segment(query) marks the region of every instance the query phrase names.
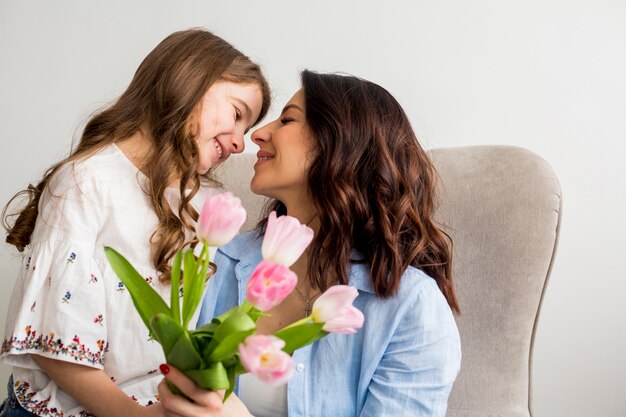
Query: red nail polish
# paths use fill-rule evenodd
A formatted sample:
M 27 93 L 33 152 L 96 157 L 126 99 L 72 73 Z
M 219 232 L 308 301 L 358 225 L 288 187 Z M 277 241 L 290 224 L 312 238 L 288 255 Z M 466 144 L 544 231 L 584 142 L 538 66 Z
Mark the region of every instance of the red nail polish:
M 160 370 L 163 375 L 167 375 L 170 371 L 170 370 L 169 366 L 165 364 L 161 364 L 159 368 L 160 368 Z

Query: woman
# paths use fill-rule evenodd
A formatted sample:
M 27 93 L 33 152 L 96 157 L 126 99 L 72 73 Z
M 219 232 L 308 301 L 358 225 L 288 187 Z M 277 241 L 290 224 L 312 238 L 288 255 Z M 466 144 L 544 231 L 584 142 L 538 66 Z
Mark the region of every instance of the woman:
M 365 325 L 354 335 L 331 334 L 316 343 L 294 352 L 295 372 L 287 387 L 269 389 L 247 375 L 241 376 L 236 392 L 248 409 L 237 414 L 224 409 L 207 415 L 304 416 L 444 416 L 450 390 L 459 370 L 461 357 L 459 336 L 452 313 L 459 311 L 451 274 L 451 241 L 433 220 L 436 175 L 431 161 L 420 146 L 400 105 L 387 91 L 373 83 L 353 77 L 303 71 L 301 88 L 285 106 L 280 118 L 253 132 L 252 139 L 260 147 L 251 186 L 252 192 L 272 198 L 268 211 L 294 216 L 315 230 L 315 238 L 303 256 L 291 267 L 300 277 L 296 291 L 258 323 L 259 333 L 271 333 L 305 316 L 320 293 L 335 283 L 356 286 L 360 293 L 354 305 L 364 313 Z M 261 237 L 266 223 L 264 219 L 256 231 L 242 235 L 218 250 L 216 257 L 217 272 L 210 282 L 198 324 L 202 325 L 243 300 L 247 281 L 254 268 L 261 260 Z M 189 406 L 168 397 L 168 410 L 182 412 Z M 207 401 L 212 394 L 198 392 L 195 398 Z
M 142 62 L 127 89 L 113 104 L 89 119 L 78 145 L 69 157 L 52 166 L 38 184 L 24 191 L 29 198 L 27 206 L 18 211 L 16 222 L 7 225 L 7 240 L 25 255 L 10 305 L 5 336 L 0 353 L 2 360 L 14 367 L 7 399 L 0 407 L 0 416 L 167 416 L 158 399 L 158 385 L 162 378 L 157 369 L 164 358 L 160 346 L 152 339 L 133 306 L 132 299 L 107 262 L 102 248 L 107 245 L 119 249 L 164 298 L 170 298 L 170 262 L 177 249 L 192 244 L 197 214 L 193 204 L 199 190 L 211 181 L 211 169 L 234 153 L 244 151 L 243 134 L 265 116 L 270 102 L 269 88 L 260 68 L 226 41 L 202 29 L 176 32 L 162 41 Z M 159 389 L 167 394 L 167 387 L 162 384 Z

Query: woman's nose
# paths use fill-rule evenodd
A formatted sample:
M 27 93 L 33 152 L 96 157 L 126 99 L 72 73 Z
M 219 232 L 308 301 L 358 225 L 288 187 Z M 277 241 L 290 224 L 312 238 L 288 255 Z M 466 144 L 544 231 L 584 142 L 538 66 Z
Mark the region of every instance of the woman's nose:
M 251 138 L 254 143 L 258 145 L 259 144 L 268 141 L 271 137 L 271 129 L 270 127 L 271 123 L 269 123 L 257 129 L 251 134 Z

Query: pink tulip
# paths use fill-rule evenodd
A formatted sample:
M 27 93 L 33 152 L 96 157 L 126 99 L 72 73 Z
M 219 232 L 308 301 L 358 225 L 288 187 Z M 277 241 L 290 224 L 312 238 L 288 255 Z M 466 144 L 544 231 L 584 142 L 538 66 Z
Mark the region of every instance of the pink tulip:
M 258 309 L 262 311 L 267 311 L 279 304 L 293 291 L 298 281 L 297 275 L 285 266 L 268 260 L 263 260 L 255 269 L 247 285 L 247 300 Z
M 239 346 L 239 353 L 241 363 L 245 369 L 269 385 L 274 386 L 285 384 L 291 376 L 293 369 L 293 360 L 291 356 L 281 350 L 285 346 L 285 342 L 277 337 L 273 336 L 259 335 L 250 335 Z
M 364 317 L 363 313 L 352 305 L 353 302 L 358 295 L 358 290 L 353 287 L 345 285 L 337 285 L 331 287 L 318 298 L 314 303 L 312 311 L 313 320 L 318 323 L 324 323 L 323 330 L 327 332 L 349 334 L 354 334 L 358 328 L 363 327 Z
M 300 224 L 298 220 L 293 217 L 285 215 L 277 218 L 276 213 L 272 211 L 269 216 L 262 246 L 262 254 L 264 259 L 268 259 L 288 267 L 297 261 L 312 240 L 314 235 L 313 230 L 305 225 Z
M 206 198 L 196 226 L 197 237 L 208 245 L 215 247 L 221 246 L 229 242 L 232 238 L 238 234 L 241 227 L 246 219 L 246 213 L 244 208 L 242 207 L 241 200 L 229 192 L 224 192 Z

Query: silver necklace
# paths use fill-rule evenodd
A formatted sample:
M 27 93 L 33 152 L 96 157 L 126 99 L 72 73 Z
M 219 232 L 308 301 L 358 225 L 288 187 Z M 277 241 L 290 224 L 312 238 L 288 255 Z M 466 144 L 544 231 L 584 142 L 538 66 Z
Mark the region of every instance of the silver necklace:
M 305 317 L 307 317 L 311 315 L 312 311 L 312 306 L 311 302 L 321 293 L 317 293 L 309 299 L 296 285 L 295 289 L 297 292 L 299 296 L 305 304 Z

